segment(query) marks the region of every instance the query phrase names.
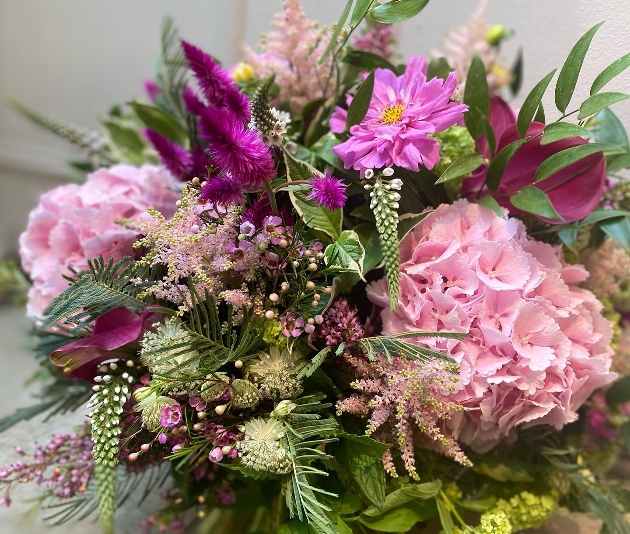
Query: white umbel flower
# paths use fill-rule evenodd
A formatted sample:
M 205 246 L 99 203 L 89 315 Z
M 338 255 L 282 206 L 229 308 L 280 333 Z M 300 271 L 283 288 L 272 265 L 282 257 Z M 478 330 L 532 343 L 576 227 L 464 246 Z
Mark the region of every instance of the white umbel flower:
M 292 469 L 292 465 L 289 453 L 282 443 L 282 439 L 286 433 L 286 429 L 283 423 L 273 418 L 266 421 L 260 418 L 253 418 L 240 428 L 244 434 L 243 439 L 237 444 L 242 464 L 257 471 L 264 471 L 279 474 L 289 473 Z

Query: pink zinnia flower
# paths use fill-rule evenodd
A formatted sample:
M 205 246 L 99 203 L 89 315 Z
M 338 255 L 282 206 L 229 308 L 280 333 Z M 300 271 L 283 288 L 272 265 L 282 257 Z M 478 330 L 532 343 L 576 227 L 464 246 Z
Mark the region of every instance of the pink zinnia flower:
M 368 298 L 382 308 L 383 334 L 390 334 L 414 330 L 463 332 L 469 334 L 464 340 L 422 339 L 416 343 L 449 353 L 459 363 L 460 375 L 454 391 L 444 393 L 450 401 L 464 406 L 465 412 L 455 412 L 448 422 L 454 437 L 481 452 L 489 450 L 501 439 L 515 436 L 515 428 L 546 424 L 559 428 L 577 418 L 577 410 L 596 389 L 612 381 L 616 375 L 610 372 L 612 326 L 602 315 L 602 305 L 592 293 L 577 286 L 589 275 L 581 265 L 567 265 L 562 258 L 561 249 L 528 237 L 524 224 L 516 219 L 503 219 L 485 207 L 460 200 L 451 205 L 442 205 L 422 221 L 401 243 L 401 290 L 397 310 L 390 311 L 386 280 L 381 280 L 368 286 Z
M 306 198 L 310 200 L 314 200 L 317 204 L 322 206 L 327 209 L 332 210 L 343 208 L 347 199 L 345 192 L 346 187 L 343 181 L 328 174 L 320 176 L 315 176 L 310 183 L 312 191 Z
M 389 69 L 376 69 L 373 93 L 369 108 L 361 123 L 350 128 L 350 139 L 332 149 L 343 160 L 345 168 L 353 168 L 360 171 L 394 165 L 415 171 L 422 165 L 431 170 L 439 160 L 439 142 L 428 135 L 445 130 L 461 121 L 468 106 L 449 101 L 457 83 L 454 72 L 450 74 L 445 81 L 437 78 L 426 81 L 427 62 L 421 57 L 410 57 L 405 73 L 398 77 Z

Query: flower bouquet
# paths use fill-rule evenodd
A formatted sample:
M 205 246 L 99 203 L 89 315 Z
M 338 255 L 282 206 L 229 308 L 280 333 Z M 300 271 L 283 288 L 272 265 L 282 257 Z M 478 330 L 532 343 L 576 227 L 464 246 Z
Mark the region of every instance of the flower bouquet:
M 165 21 L 158 74 L 147 85 L 148 99 L 114 109 L 94 134 L 16 105 L 32 119 L 82 147 L 89 157 L 78 166 L 90 171 L 83 183 L 65 185 L 43 195 L 20 241 L 23 268 L 31 279 L 27 311 L 34 319 L 42 370 L 48 377 L 43 403 L 1 421 L 2 429 L 36 413 L 86 410 L 88 421 L 72 435 L 58 435 L 0 471 L 6 505 L 17 482 L 42 484 L 41 506 L 57 524 L 97 512 L 105 532 L 114 532 L 114 511 L 131 495 L 164 492 L 165 506 L 145 521 L 144 531 L 349 534 L 379 532 L 507 534 L 545 525 L 557 511 L 594 513 L 609 534 L 630 533 L 624 514 L 630 500 L 627 485 L 609 472 L 630 444 L 629 378 L 614 379 L 628 371 L 629 199 L 627 184 L 615 174 L 630 165 L 629 137 L 609 106 L 629 96 L 603 88 L 630 64 L 629 54 L 602 70 L 584 103 L 571 102 L 596 25 L 580 39 L 559 71 L 552 71 L 532 89 L 517 112 L 503 98 L 518 91 L 522 60 L 511 71 L 503 66 L 499 45 L 510 33 L 485 21 L 485 1 L 431 58 L 396 56 L 393 24 L 418 15 L 429 0 L 348 1 L 337 25 L 327 27 L 306 19 L 298 0 L 287 0 L 258 51 L 246 48 L 244 62 L 227 71 L 210 55 L 179 37 L 171 21 Z M 546 120 L 541 100 L 555 77 L 556 120 Z

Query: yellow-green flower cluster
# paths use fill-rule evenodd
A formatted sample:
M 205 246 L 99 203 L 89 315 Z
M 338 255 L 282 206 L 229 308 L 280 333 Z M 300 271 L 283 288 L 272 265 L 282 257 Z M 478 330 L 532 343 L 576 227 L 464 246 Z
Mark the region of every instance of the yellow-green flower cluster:
M 530 528 L 535 528 L 544 525 L 558 508 L 558 502 L 557 495 L 553 493 L 542 495 L 536 495 L 528 491 L 524 491 L 509 499 L 509 501 L 502 499 L 498 501 L 492 511 L 498 512 L 501 511 L 505 513 L 512 526 L 513 532 L 518 532 Z
M 475 151 L 475 144 L 473 139 L 466 128 L 458 126 L 453 126 L 441 132 L 433 135 L 440 143 L 440 162 L 434 167 L 433 171 L 439 176 L 457 159 Z

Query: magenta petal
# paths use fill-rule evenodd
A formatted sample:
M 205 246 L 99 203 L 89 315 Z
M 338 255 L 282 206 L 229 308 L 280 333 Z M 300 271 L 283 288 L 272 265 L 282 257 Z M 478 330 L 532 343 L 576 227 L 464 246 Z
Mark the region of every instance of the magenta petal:
M 120 307 L 112 310 L 95 320 L 93 335 L 66 345 L 54 351 L 51 355 L 52 362 L 59 367 L 63 367 L 66 375 L 72 378 L 80 378 L 91 382 L 96 372 L 96 367 L 103 361 L 122 356 L 116 349 L 137 341 L 150 326 L 159 319 L 160 314 L 152 312 L 150 308 L 143 310 L 141 317 L 124 307 Z

